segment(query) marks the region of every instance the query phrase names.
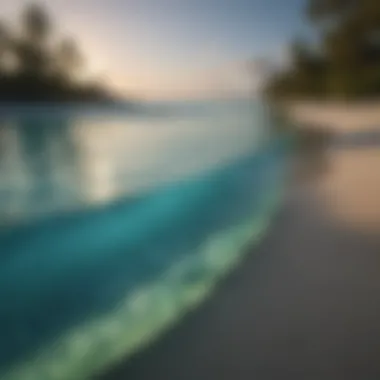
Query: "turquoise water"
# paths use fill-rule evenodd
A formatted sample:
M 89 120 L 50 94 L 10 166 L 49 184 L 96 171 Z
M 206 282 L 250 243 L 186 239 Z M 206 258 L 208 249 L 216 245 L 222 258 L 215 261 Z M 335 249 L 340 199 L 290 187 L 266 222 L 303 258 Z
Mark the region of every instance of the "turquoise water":
M 231 270 L 241 257 L 247 244 L 259 239 L 266 229 L 281 191 L 285 168 L 285 143 L 271 136 L 270 118 L 261 104 L 237 103 L 186 107 L 175 113 L 172 108 L 152 108 L 150 113 L 103 112 L 91 110 L 15 110 L 4 115 L 1 133 L 0 190 L 0 261 L 0 378 L 5 379 L 82 379 L 132 353 L 158 336 L 160 332 L 205 298 L 223 274 Z

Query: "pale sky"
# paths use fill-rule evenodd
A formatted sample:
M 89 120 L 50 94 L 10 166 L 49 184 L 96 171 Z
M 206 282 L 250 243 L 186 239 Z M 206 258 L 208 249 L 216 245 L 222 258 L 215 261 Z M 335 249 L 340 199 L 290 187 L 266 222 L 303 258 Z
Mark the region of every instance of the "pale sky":
M 260 79 L 260 70 L 256 70 L 256 78 L 248 78 L 246 62 L 257 59 L 266 59 L 277 62 L 286 57 L 286 47 L 291 38 L 310 32 L 302 16 L 306 0 L 46 0 L 38 2 L 45 4 L 57 23 L 62 34 L 76 37 L 87 58 L 90 72 L 106 79 L 112 87 L 124 94 L 149 99 L 211 97 L 219 95 L 244 96 Z M 28 0 L 0 0 L 0 18 L 12 21 Z

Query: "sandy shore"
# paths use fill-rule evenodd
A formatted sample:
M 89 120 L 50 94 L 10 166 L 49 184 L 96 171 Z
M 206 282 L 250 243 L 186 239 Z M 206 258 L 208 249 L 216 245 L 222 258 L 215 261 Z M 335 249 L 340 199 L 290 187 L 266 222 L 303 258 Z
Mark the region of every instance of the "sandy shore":
M 341 150 L 337 151 L 331 150 L 328 154 L 327 158 L 329 167 L 325 177 L 320 180 L 318 184 L 318 190 L 325 200 L 329 214 L 340 223 L 365 232 L 372 232 L 380 235 L 380 146 L 377 147 Z
M 365 230 L 378 230 L 380 223 L 380 101 L 378 102 L 366 102 L 353 104 L 347 103 L 323 103 L 299 102 L 289 105 L 289 115 L 297 125 L 321 127 L 334 133 L 337 137 L 338 144 L 333 149 L 329 149 L 326 153 L 326 161 L 328 165 L 326 176 L 322 177 L 318 184 L 320 194 L 324 197 L 329 211 L 343 223 L 350 224 Z M 360 142 L 360 136 L 363 136 L 369 132 L 375 132 L 371 136 L 366 138 L 365 143 Z M 348 139 L 344 136 L 354 136 Z
M 297 183 L 290 188 L 284 206 L 267 237 L 259 249 L 253 249 L 243 264 L 219 288 L 214 297 L 156 344 L 126 363 L 122 363 L 100 379 L 109 380 L 147 380 L 155 379 L 178 380 L 231 380 L 303 380 L 308 379 L 339 380 L 380 379 L 380 148 L 362 149 L 330 150 L 327 157 L 327 171 L 313 182 Z M 343 121 L 332 126 L 339 129 Z
M 312 102 L 303 102 L 299 101 L 287 105 L 290 116 L 297 124 L 304 125 L 320 125 L 325 127 L 334 132 L 346 133 L 355 131 L 372 129 L 380 131 L 380 102 L 346 103 L 338 102 L 334 103 Z

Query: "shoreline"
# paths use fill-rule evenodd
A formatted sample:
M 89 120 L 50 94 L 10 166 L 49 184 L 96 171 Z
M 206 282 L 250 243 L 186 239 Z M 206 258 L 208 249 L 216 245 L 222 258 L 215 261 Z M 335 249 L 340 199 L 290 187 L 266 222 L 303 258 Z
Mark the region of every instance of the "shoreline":
M 208 301 L 160 340 L 127 361 L 123 362 L 96 379 L 101 380 L 149 380 L 153 378 L 164 378 L 168 380 L 229 380 L 235 378 L 242 380 L 296 379 L 316 377 L 328 380 L 355 380 L 359 378 L 376 379 L 380 374 L 380 329 L 378 323 L 380 316 L 380 277 L 377 269 L 380 265 L 380 186 L 380 150 L 373 147 L 356 150 L 330 148 L 326 152 L 327 168 L 311 180 L 294 179 L 288 189 L 287 197 L 268 234 L 257 249 L 253 248 L 236 270 L 230 274 Z M 329 128 L 335 132 L 341 131 L 348 112 L 343 119 L 337 112 L 334 119 L 330 119 Z M 323 125 L 321 115 L 304 113 L 304 124 L 315 126 L 316 120 Z M 350 129 L 343 128 L 343 132 L 362 131 L 359 123 L 352 121 Z
M 337 102 L 299 101 L 293 101 L 284 105 L 287 114 L 291 121 L 301 126 L 322 126 L 331 132 L 338 133 L 342 133 L 355 132 L 369 130 L 376 130 L 380 132 L 380 101 L 344 102 Z
M 163 378 L 169 380 L 229 380 L 235 378 L 242 380 L 296 379 L 316 377 L 328 380 L 358 380 L 358 374 L 367 379 L 376 379 L 380 371 L 378 357 L 380 350 L 380 330 L 378 326 L 380 315 L 380 303 L 378 299 L 380 288 L 380 278 L 376 269 L 380 264 L 380 236 L 365 234 L 352 225 L 342 225 L 339 219 L 331 216 L 329 208 L 320 194 L 310 193 L 309 184 L 290 189 L 289 196 L 270 231 L 258 248 L 251 251 L 241 264 L 218 288 L 214 295 L 208 301 L 160 340 L 128 361 L 121 363 L 97 380 L 149 380 L 153 378 Z

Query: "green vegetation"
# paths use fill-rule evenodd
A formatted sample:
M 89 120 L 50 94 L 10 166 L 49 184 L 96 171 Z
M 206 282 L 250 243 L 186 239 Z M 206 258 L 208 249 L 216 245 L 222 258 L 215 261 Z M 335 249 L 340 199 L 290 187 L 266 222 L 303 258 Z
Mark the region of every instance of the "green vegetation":
M 380 93 L 380 0 L 310 0 L 307 11 L 307 17 L 313 25 L 319 38 L 316 44 L 302 40 L 293 42 L 290 67 L 282 72 L 277 72 L 268 82 L 265 93 L 273 98 L 297 98 L 301 97 L 347 99 L 357 99 L 378 97 Z
M 79 79 L 84 66 L 84 59 L 74 39 L 67 38 L 63 39 L 58 38 L 51 18 L 42 7 L 33 4 L 26 7 L 17 26 L 12 29 L 0 20 L 0 102 L 45 102 L 110 101 L 114 98 L 99 83 L 85 83 Z

